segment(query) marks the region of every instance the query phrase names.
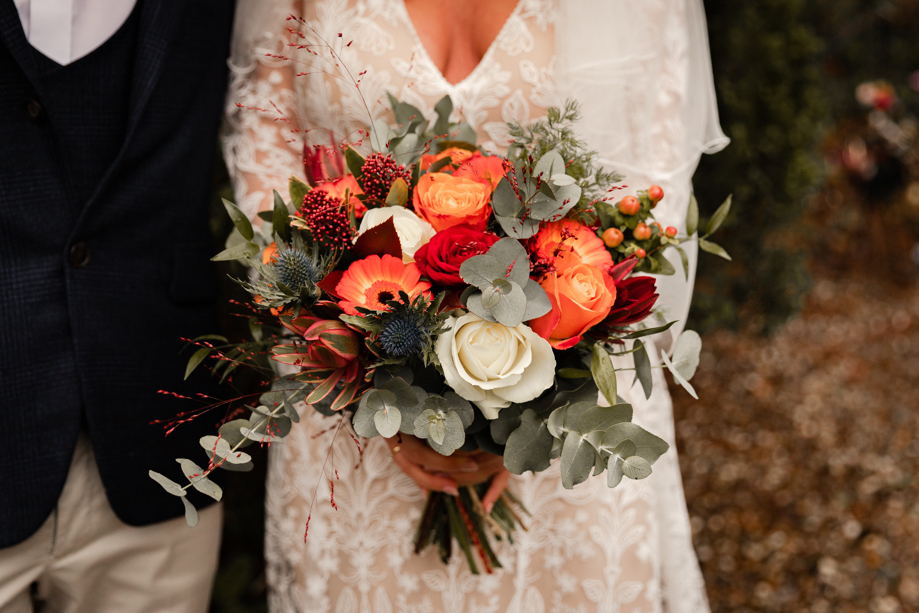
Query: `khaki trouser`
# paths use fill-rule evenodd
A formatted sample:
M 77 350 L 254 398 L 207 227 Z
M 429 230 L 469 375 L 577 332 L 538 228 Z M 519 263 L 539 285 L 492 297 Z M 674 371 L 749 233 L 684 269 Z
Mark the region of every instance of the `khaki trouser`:
M 88 438 L 81 434 L 67 480 L 55 510 L 38 532 L 20 544 L 0 550 L 0 613 L 203 613 L 207 611 L 213 577 L 217 563 L 222 517 L 220 504 L 200 511 L 200 523 L 194 530 L 187 527 L 183 518 L 143 527 L 130 527 L 117 518 L 107 500 Z

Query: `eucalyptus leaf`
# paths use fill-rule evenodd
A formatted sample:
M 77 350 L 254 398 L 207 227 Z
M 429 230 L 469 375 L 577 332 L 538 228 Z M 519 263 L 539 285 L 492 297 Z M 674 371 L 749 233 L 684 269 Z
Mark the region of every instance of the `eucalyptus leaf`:
M 462 421 L 457 413 L 451 412 L 446 415 L 442 423 L 444 430 L 442 440 L 439 441 L 433 436 L 427 440 L 429 444 L 435 451 L 448 456 L 461 447 L 465 442 L 465 431 Z
M 199 517 L 197 511 L 192 503 L 186 498 L 182 498 L 185 510 L 185 517 L 187 525 L 191 528 L 195 528 L 199 522 Z
M 693 398 L 698 400 L 698 396 L 693 387 L 680 373 L 675 366 L 666 355 L 666 351 L 662 350 L 662 360 L 673 376 L 676 382 L 680 384 Z
M 540 221 L 529 216 L 513 217 L 496 215 L 496 218 L 503 230 L 510 236 L 523 240 L 528 239 L 536 235 L 539 230 Z
M 525 317 L 527 301 L 526 296 L 522 288 L 513 282 L 511 292 L 505 295 L 501 295 L 499 301 L 492 307 L 488 309 L 494 317 L 496 321 L 507 327 L 512 328 L 521 324 Z
M 495 279 L 500 278 L 504 278 L 507 272 L 507 264 L 502 265 L 501 261 L 489 254 L 482 254 L 484 255 L 475 256 L 466 260 L 461 264 L 459 272 L 461 278 L 466 282 L 482 290 L 492 287 Z
M 603 396 L 611 403 L 615 402 L 617 395 L 617 389 L 616 372 L 613 366 L 608 352 L 602 347 L 600 343 L 595 343 L 592 349 L 590 368 L 594 380 Z
M 184 497 L 188 494 L 181 486 L 163 475 L 150 469 L 147 474 L 155 481 L 161 485 L 166 492 L 175 496 Z
M 221 425 L 218 431 L 222 440 L 226 442 L 228 449 L 233 447 L 242 441 L 247 440 L 241 433 L 241 428 L 251 428 L 252 424 L 246 419 L 236 419 Z
M 596 456 L 595 448 L 590 444 L 586 437 L 575 432 L 569 432 L 566 436 L 563 444 L 560 459 L 560 469 L 562 485 L 566 489 L 571 489 L 588 478 L 594 467 Z
M 221 488 L 204 474 L 205 471 L 190 460 L 184 458 L 180 458 L 176 460 L 180 465 L 182 470 L 186 477 L 195 489 L 219 502 L 223 493 Z
M 501 294 L 498 289 L 491 287 L 487 287 L 482 291 L 480 299 L 483 308 L 489 310 L 493 309 L 501 300 Z
M 529 280 L 523 288 L 526 300 L 526 307 L 522 321 L 530 321 L 546 314 L 550 312 L 552 308 L 551 302 L 545 290 L 535 281 Z
M 611 406 L 597 406 L 591 407 L 582 412 L 578 419 L 576 430 L 585 436 L 593 432 L 604 432 L 611 427 L 620 423 L 631 422 L 633 415 L 633 407 L 629 404 L 624 403 Z M 599 444 L 594 445 L 599 447 Z
M 569 175 L 561 173 L 551 176 L 550 181 L 555 185 L 561 187 L 572 185 L 576 183 L 576 179 Z
M 546 420 L 540 419 L 532 409 L 527 409 L 520 415 L 520 426 L 511 433 L 507 440 L 504 457 L 504 465 L 511 473 L 519 475 L 529 470 L 535 473 L 540 472 L 549 467 L 549 457 L 554 439 L 547 429 Z
M 361 402 L 352 419 L 352 424 L 356 433 L 360 436 L 368 438 L 372 438 L 381 435 L 376 427 L 374 418 L 377 412 L 367 407 L 366 402 L 367 394 L 365 394 Z
M 254 237 L 254 230 L 248 217 L 233 203 L 226 199 L 221 199 L 235 227 L 246 240 L 251 241 Z
M 642 457 L 636 455 L 628 458 L 623 462 L 622 469 L 625 476 L 631 479 L 639 480 L 648 477 L 652 472 L 652 468 L 650 463 Z
M 610 427 L 604 433 L 601 443 L 601 450 L 612 453 L 619 445 L 628 440 L 635 444 L 636 449 L 632 455 L 638 455 L 652 464 L 669 449 L 668 443 L 633 423 L 623 422 Z
M 372 123 L 370 134 L 370 144 L 374 152 L 386 153 L 390 138 L 391 130 L 389 124 L 381 118 Z
M 523 207 L 508 178 L 504 176 L 498 184 L 495 189 L 492 196 L 492 206 L 497 216 L 512 217 L 516 217 L 519 212 Z
M 489 431 L 494 442 L 500 445 L 505 445 L 511 433 L 520 426 L 520 416 L 524 409 L 519 405 L 513 405 L 510 407 L 502 409 L 499 413 L 498 418 L 489 421 Z
M 475 413 L 470 403 L 454 392 L 445 392 L 444 397 L 448 404 L 448 411 L 456 414 L 460 419 L 464 429 L 469 428 L 475 419 Z
M 565 162 L 561 155 L 556 150 L 551 150 L 543 155 L 537 162 L 533 169 L 533 177 L 541 177 L 541 180 L 548 181 L 553 176 L 559 174 L 565 174 Z
M 399 432 L 402 420 L 402 416 L 400 410 L 395 406 L 390 406 L 376 412 L 374 416 L 374 424 L 379 434 L 385 438 L 390 438 Z
M 607 484 L 610 489 L 614 488 L 621 483 L 623 476 L 623 460 L 617 456 L 610 456 L 608 460 L 607 469 Z
M 522 287 L 529 281 L 530 267 L 529 258 L 525 248 L 518 240 L 511 238 L 503 238 L 489 248 L 487 255 L 497 260 L 504 268 L 502 274 L 492 277 L 492 281 L 499 278 L 505 279 Z
M 556 210 L 543 219 L 550 221 L 557 221 L 561 219 L 577 204 L 581 197 L 582 191 L 580 186 L 576 184 L 559 186 L 555 191 L 557 205 Z
M 474 292 L 469 295 L 466 300 L 467 309 L 471 312 L 484 320 L 491 322 L 495 322 L 497 321 L 490 309 L 485 308 L 482 301 L 482 292 Z
M 633 352 L 633 360 L 636 373 L 636 377 L 641 383 L 646 398 L 650 398 L 652 392 L 653 382 L 650 361 L 646 348 L 643 343 L 640 343 L 640 347 Z
M 699 334 L 692 330 L 684 330 L 675 342 L 673 352 L 673 365 L 683 378 L 690 381 L 694 375 L 698 365 L 702 346 L 702 342 Z

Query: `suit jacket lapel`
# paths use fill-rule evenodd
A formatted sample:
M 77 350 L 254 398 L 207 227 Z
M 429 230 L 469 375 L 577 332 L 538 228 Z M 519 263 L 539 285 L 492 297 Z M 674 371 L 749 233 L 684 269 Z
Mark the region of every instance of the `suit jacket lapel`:
M 24 33 L 18 11 L 12 0 L 0 0 L 0 43 L 8 49 L 35 89 L 40 90 L 37 67 L 35 62 L 34 51 Z
M 165 61 L 181 20 L 184 5 L 187 0 L 139 0 L 141 12 L 131 90 L 128 121 L 124 140 L 116 158 L 110 166 L 91 197 L 83 208 L 75 226 L 74 237 L 88 211 L 107 187 L 117 169 L 124 160 L 130 148 L 131 141 L 137 130 L 145 108 L 162 74 Z
M 137 0 L 142 2 L 142 9 L 131 96 L 130 111 L 127 135 L 127 141 L 135 129 L 145 107 L 162 73 L 164 62 L 176 33 L 185 4 L 189 0 Z

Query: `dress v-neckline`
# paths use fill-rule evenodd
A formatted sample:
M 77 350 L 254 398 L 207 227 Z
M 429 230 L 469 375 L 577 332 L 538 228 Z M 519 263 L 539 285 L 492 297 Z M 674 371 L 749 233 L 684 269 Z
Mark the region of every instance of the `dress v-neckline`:
M 525 0 L 518 0 L 512 12 L 505 21 L 498 33 L 492 41 L 477 64 L 466 76 L 454 83 L 448 80 L 429 54 L 418 33 L 404 0 L 399 0 L 403 11 L 403 17 L 406 22 L 413 39 L 414 46 L 420 50 L 422 60 L 426 61 L 433 69 L 440 80 L 450 88 L 457 88 L 474 77 L 489 60 L 499 42 L 505 34 L 510 24 L 518 15 Z

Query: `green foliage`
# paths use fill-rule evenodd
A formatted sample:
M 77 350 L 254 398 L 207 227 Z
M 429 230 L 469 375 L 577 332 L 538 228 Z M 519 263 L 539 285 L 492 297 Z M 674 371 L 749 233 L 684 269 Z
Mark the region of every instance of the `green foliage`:
M 463 262 L 460 268 L 460 276 L 472 286 L 464 294 L 468 310 L 487 321 L 498 322 L 508 327 L 515 327 L 523 322 L 543 315 L 551 310 L 551 304 L 546 293 L 537 282 L 529 278 L 530 264 L 527 252 L 517 239 L 508 237 L 500 240 L 490 247 L 487 253 L 470 258 Z
M 604 195 L 609 186 L 621 180 L 622 176 L 615 172 L 605 170 L 597 161 L 598 154 L 588 149 L 585 142 L 579 138 L 576 123 L 581 117 L 578 101 L 568 99 L 563 108 L 553 107 L 548 109 L 546 118 L 524 126 L 517 124 L 510 124 L 510 136 L 517 142 L 508 150 L 508 158 L 512 161 L 530 156 L 537 161 L 551 151 L 557 151 L 568 163 L 564 172 L 574 178 L 582 190 L 576 205 L 569 215 L 587 223 L 592 222 L 595 218 L 591 202 Z

